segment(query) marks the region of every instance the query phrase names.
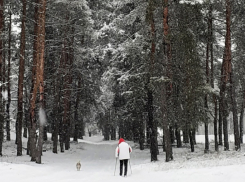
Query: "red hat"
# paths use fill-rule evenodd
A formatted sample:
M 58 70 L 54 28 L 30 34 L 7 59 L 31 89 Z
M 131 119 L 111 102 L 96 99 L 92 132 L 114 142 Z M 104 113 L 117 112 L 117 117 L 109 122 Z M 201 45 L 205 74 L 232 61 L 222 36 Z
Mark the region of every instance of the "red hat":
M 122 142 L 124 142 L 126 141 L 122 138 L 120 138 L 119 141 L 118 145 L 119 144 Z

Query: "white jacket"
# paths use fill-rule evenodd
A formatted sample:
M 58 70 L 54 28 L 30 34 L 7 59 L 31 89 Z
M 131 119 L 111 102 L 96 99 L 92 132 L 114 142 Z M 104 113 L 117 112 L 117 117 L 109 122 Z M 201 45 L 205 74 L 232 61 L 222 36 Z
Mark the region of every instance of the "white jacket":
M 132 147 L 131 149 L 130 145 L 125 142 L 121 142 L 116 149 L 115 153 L 115 157 L 119 157 L 119 160 L 128 159 L 130 159 L 130 154 L 132 151 Z

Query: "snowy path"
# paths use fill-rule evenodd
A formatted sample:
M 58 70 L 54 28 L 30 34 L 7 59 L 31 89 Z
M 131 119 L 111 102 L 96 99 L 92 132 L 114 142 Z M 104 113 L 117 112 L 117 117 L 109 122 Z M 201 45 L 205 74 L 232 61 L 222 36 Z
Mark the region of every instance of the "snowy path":
M 174 154 L 175 160 L 168 163 L 164 163 L 164 154 L 160 151 L 159 161 L 154 163 L 150 163 L 150 155 L 149 150 L 141 151 L 133 148 L 133 152 L 131 156 L 131 166 L 133 173 L 131 176 L 130 166 L 127 179 L 118 175 L 119 171 L 119 164 L 117 163 L 116 175 L 114 176 L 115 163 L 114 152 L 118 141 L 110 141 L 106 142 L 101 140 L 101 137 L 86 138 L 78 143 L 71 142 L 71 149 L 65 153 L 53 154 L 49 144 L 47 147 L 47 152 L 43 152 L 42 162 L 42 166 L 31 162 L 29 156 L 24 155 L 20 157 L 16 157 L 16 152 L 14 142 L 4 143 L 4 156 L 0 158 L 0 176 L 1 182 L 75 182 L 110 182 L 114 181 L 143 182 L 151 182 L 154 178 L 154 181 L 175 182 L 179 181 L 190 182 L 238 182 L 244 182 L 245 178 L 245 157 L 242 152 L 238 152 L 232 151 L 207 154 L 203 154 L 202 147 L 196 146 L 196 153 L 190 153 L 188 148 L 174 149 Z M 81 171 L 76 171 L 76 162 L 80 160 L 82 164 Z

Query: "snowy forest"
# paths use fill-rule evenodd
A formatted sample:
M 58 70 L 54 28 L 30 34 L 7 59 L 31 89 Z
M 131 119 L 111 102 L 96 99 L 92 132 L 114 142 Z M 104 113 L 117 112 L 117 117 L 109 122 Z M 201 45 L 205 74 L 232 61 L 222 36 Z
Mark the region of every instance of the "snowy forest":
M 60 155 L 74 150 L 75 142 L 101 135 L 104 142 L 114 141 L 115 147 L 119 137 L 127 140 L 140 155 L 147 151 L 148 161 L 158 161 L 164 154 L 164 162 L 168 162 L 180 160 L 173 150 L 188 147 L 189 153 L 194 153 L 196 148 L 204 154 L 233 151 L 236 156 L 243 149 L 245 89 L 245 1 L 241 0 L 0 0 L 0 142 L 0 158 L 6 157 L 6 150 L 11 150 L 15 157 L 28 156 L 27 160 L 41 164 L 45 145 L 49 144 L 51 152 Z M 196 140 L 200 127 L 203 127 L 203 144 L 199 146 Z M 10 141 L 15 141 L 12 149 L 7 149 Z

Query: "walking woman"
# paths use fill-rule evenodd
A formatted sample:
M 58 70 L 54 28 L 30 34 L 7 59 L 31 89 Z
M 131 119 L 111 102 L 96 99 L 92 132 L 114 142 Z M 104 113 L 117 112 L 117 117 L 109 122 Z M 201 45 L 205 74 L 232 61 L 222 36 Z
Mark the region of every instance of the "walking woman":
M 122 176 L 123 172 L 123 164 L 124 166 L 124 177 L 128 176 L 127 175 L 127 171 L 128 161 L 130 158 L 130 154 L 132 151 L 132 149 L 128 143 L 127 144 L 123 138 L 120 138 L 119 141 L 118 145 L 115 152 L 115 156 L 116 158 L 118 157 L 120 161 L 120 176 Z

